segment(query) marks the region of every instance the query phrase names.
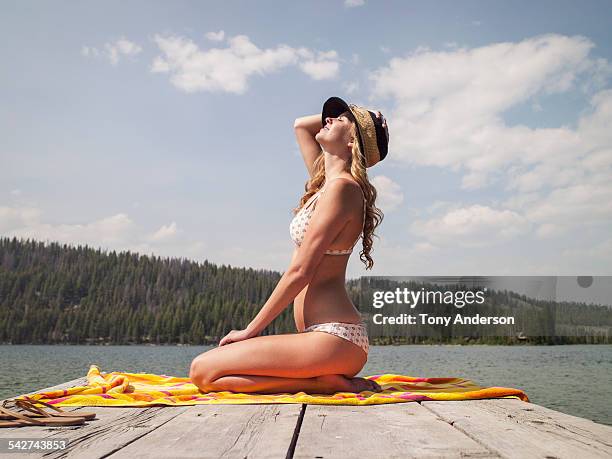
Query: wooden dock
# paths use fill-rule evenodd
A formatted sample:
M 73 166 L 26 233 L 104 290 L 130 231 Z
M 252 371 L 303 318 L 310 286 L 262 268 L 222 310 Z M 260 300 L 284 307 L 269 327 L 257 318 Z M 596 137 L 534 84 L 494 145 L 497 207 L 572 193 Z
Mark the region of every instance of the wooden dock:
M 68 449 L 41 453 L 0 453 L 0 457 L 91 458 L 293 458 L 425 458 L 612 458 L 612 427 L 515 399 L 489 399 L 470 401 L 434 401 L 365 406 L 332 406 L 299 404 L 158 406 L 138 408 L 124 407 L 64 407 L 65 411 L 95 411 L 98 417 L 82 426 L 0 428 L 0 444 L 7 439 L 28 439 L 68 440 Z M 84 377 L 44 390 L 58 389 L 85 385 Z

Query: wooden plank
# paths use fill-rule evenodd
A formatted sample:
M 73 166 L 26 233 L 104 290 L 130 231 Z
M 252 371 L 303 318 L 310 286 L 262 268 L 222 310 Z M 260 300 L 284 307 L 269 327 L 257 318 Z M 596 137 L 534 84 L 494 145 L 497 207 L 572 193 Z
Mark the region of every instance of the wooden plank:
M 67 450 L 59 450 L 45 454 L 44 458 L 65 457 L 101 457 L 108 455 L 152 431 L 184 412 L 193 406 L 124 407 L 61 407 L 66 411 L 94 411 L 98 417 L 80 426 L 48 427 L 30 427 L 6 428 L 0 429 L 0 439 L 17 438 L 30 439 L 35 438 L 51 440 L 66 439 L 69 446 Z M 54 387 L 42 390 L 54 390 L 85 384 L 83 377 Z M 17 457 L 21 459 L 43 457 L 43 452 L 30 454 L 20 453 Z
M 295 446 L 294 457 L 508 457 L 515 458 L 528 457 L 585 458 L 612 457 L 612 427 L 515 399 L 490 399 L 486 400 L 409 403 L 363 406 L 337 406 L 288 404 L 210 405 L 139 407 L 63 407 L 67 411 L 96 411 L 98 418 L 81 426 L 0 428 L 0 439 L 23 438 L 65 439 L 69 441 L 69 450 L 46 453 L 44 457 L 178 457 L 285 457 L 291 445 Z M 85 385 L 85 378 L 77 379 L 31 393 Z M 19 452 L 18 458 L 43 457 L 43 453 L 25 454 Z M 299 420 L 302 406 L 304 410 L 301 426 Z
M 284 458 L 287 454 L 301 410 L 301 404 L 246 404 L 244 405 L 196 405 L 186 412 L 110 456 L 111 459 L 126 458 L 132 459 L 141 458 L 165 458 L 169 457 L 192 458 Z
M 0 404 L 6 400 L 12 399 L 18 396 L 23 395 L 29 395 L 34 393 L 46 391 L 67 389 L 68 388 L 86 385 L 87 381 L 87 377 L 82 377 L 76 379 L 43 389 L 25 393 L 26 394 L 17 394 L 12 397 L 0 400 Z M 3 428 L 0 432 L 0 438 L 3 438 L 2 434 L 8 432 L 9 432 L 8 437 L 11 437 L 10 432 L 16 430 L 14 429 L 19 429 L 20 432 L 27 430 L 31 430 L 33 429 L 17 428 Z M 82 409 L 82 407 L 61 407 L 62 410 L 67 411 L 74 411 L 78 412 L 78 410 L 87 411 L 86 409 Z M 51 409 L 48 409 L 45 407 L 46 411 Z
M 49 427 L 26 427 L 11 429 L 2 429 L 3 431 L 12 430 L 12 435 L 7 435 L 3 432 L 2 438 L 44 438 L 48 440 L 68 440 L 68 448 L 64 450 L 58 450 L 44 454 L 45 458 L 67 457 L 80 458 L 104 457 L 122 448 L 126 445 L 144 436 L 158 428 L 190 408 L 191 406 L 164 406 L 156 407 L 82 407 L 97 412 L 97 419 L 85 422 L 83 426 Z M 32 457 L 42 457 L 42 453 L 28 455 L 20 453 L 19 458 Z
M 54 436 L 61 438 L 62 432 L 72 429 L 78 428 L 81 426 L 66 426 L 64 427 L 26 427 L 4 428 L 0 429 L 0 439 L 13 439 L 17 438 L 22 439 L 49 439 Z M 26 395 L 38 392 L 53 390 L 65 389 L 86 384 L 86 377 L 82 377 L 76 379 L 43 389 L 25 393 L 25 394 L 20 393 L 8 398 L 0 400 L 0 404 L 6 400 L 11 399 L 20 395 Z M 42 453 L 36 453 L 30 454 L 24 453 L 20 453 L 16 456 L 10 453 L 10 457 L 17 457 L 25 459 L 30 458 L 42 457 Z M 64 407 L 63 411 L 75 411 L 82 407 Z
M 422 402 L 423 406 L 439 416 L 454 427 L 503 457 L 514 458 L 552 457 L 561 458 L 612 458 L 612 427 L 606 426 L 515 399 L 492 399 L 490 400 L 456 401 L 436 401 Z
M 462 457 L 491 458 L 499 456 L 440 419 L 414 401 L 405 403 L 364 406 L 344 406 L 308 405 L 300 430 L 294 455 L 295 458 L 332 457 L 373 458 L 395 458 L 418 457 L 458 458 Z
M 496 406 L 503 410 L 513 417 L 523 418 L 528 421 L 537 424 L 548 424 L 555 423 L 560 425 L 579 434 L 601 442 L 608 446 L 612 446 L 612 426 L 597 423 L 589 419 L 579 417 L 567 414 L 532 403 L 527 403 L 514 399 L 505 400 L 501 399 L 492 399 L 488 401 L 490 405 Z

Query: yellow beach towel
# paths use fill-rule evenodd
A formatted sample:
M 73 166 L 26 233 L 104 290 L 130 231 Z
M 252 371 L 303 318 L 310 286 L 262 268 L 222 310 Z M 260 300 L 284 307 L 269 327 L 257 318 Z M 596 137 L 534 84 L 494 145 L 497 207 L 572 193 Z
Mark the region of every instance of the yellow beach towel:
M 254 404 L 295 403 L 333 405 L 369 405 L 431 400 L 468 400 L 490 398 L 515 398 L 529 402 L 528 396 L 521 390 L 501 387 L 479 387 L 470 380 L 459 378 L 420 378 L 394 374 L 383 374 L 370 376 L 366 378 L 376 381 L 384 391 L 378 392 L 365 391 L 360 393 L 340 392 L 333 395 L 309 394 L 304 392 L 275 394 L 237 393 L 226 391 L 202 393 L 188 378 L 142 373 L 130 373 L 120 372 L 102 373 L 97 365 L 91 365 L 87 375 L 88 385 L 60 390 L 17 396 L 42 401 L 58 406 L 123 406 L 130 407 L 160 405 L 230 404 Z

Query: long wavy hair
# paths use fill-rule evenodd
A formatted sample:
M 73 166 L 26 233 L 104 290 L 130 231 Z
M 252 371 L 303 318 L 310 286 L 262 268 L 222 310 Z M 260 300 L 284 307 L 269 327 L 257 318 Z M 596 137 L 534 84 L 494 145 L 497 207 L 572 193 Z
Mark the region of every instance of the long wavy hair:
M 381 224 L 384 217 L 383 212 L 374 205 L 377 197 L 377 190 L 369 181 L 362 153 L 357 138 L 357 128 L 355 119 L 349 111 L 342 114 L 351 120 L 350 134 L 353 144 L 350 165 L 350 172 L 352 176 L 359 184 L 363 192 L 366 199 L 366 211 L 364 227 L 361 234 L 362 240 L 362 250 L 360 253 L 360 260 L 366 265 L 366 269 L 372 269 L 374 262 L 370 255 L 373 244 L 373 237 L 378 235 L 374 234 L 374 230 Z M 321 189 L 325 180 L 325 163 L 322 149 L 313 164 L 313 177 L 305 183 L 305 193 L 301 198 L 298 207 L 292 209 L 295 215 L 317 191 Z

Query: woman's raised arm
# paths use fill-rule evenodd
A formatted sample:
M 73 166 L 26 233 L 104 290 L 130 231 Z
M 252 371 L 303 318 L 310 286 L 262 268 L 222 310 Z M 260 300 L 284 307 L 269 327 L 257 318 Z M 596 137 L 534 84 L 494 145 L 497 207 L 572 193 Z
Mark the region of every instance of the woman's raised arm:
M 294 123 L 294 130 L 299 147 L 310 178 L 313 176 L 313 163 L 322 152 L 321 148 L 315 137 L 322 127 L 321 115 L 319 114 L 297 118 Z

